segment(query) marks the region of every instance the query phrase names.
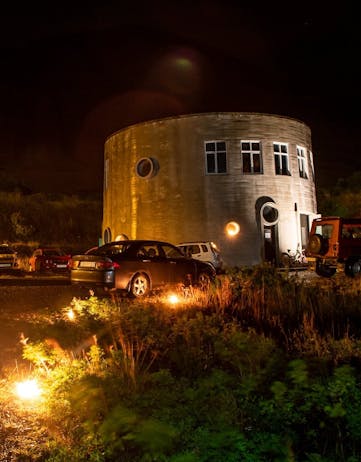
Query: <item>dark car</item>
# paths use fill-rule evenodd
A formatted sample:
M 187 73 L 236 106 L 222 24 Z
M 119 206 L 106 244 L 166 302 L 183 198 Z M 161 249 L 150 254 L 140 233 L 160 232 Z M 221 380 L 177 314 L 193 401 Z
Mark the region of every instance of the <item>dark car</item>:
M 67 254 L 59 248 L 51 247 L 42 247 L 35 249 L 32 255 L 29 259 L 29 271 L 64 271 L 68 270 L 68 264 L 71 258 L 71 255 Z
M 215 277 L 215 271 L 212 265 L 187 257 L 175 246 L 166 242 L 150 240 L 126 240 L 108 243 L 85 254 L 73 256 L 70 265 L 70 277 L 71 283 L 90 288 L 99 287 L 127 291 L 131 296 L 138 297 L 146 295 L 152 290 L 164 286 L 182 283 L 186 285 L 198 285 L 202 287 L 208 286 Z
M 17 254 L 15 250 L 8 245 L 6 244 L 1 244 L 0 247 L 0 270 L 9 269 L 13 269 L 17 267 L 18 266 L 17 259 Z

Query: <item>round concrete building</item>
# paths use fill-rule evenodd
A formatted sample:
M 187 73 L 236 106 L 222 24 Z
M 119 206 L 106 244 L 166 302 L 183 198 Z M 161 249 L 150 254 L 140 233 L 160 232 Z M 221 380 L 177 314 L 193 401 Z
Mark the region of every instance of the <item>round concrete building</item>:
M 224 262 L 228 266 L 251 265 L 267 261 L 278 263 L 281 252 L 306 246 L 310 224 L 317 212 L 310 128 L 301 121 L 283 116 L 255 113 L 229 112 L 195 114 L 166 118 L 132 125 L 109 136 L 105 143 L 104 174 L 103 242 L 115 240 L 124 234 L 131 239 L 142 238 L 164 240 L 176 244 L 187 241 L 214 241 L 220 248 Z

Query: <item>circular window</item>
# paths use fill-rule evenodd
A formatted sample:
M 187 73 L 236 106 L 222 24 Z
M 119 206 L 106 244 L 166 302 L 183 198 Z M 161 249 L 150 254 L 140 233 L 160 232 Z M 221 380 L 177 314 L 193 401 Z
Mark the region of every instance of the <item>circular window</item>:
M 150 178 L 154 176 L 157 173 L 158 169 L 158 165 L 157 163 L 154 159 L 150 158 L 141 158 L 137 163 L 136 168 L 136 172 L 139 177 L 144 178 Z
M 261 211 L 261 215 L 265 223 L 269 225 L 273 225 L 277 223 L 278 222 L 279 214 L 278 210 L 273 203 L 266 203 L 262 206 Z
M 237 222 L 231 221 L 232 222 L 228 222 L 225 229 L 227 234 L 229 237 L 233 237 L 239 234 L 240 230 L 240 226 Z

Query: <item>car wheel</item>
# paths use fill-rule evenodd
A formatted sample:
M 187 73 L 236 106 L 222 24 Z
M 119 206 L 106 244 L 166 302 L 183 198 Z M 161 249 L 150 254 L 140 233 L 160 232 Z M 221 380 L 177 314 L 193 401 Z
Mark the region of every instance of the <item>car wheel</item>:
M 336 273 L 336 269 L 335 268 L 331 268 L 325 265 L 323 265 L 318 262 L 316 264 L 316 270 L 315 270 L 318 275 L 324 277 L 331 277 Z
M 211 283 L 211 279 L 209 275 L 206 273 L 203 272 L 199 274 L 198 279 L 198 286 L 200 289 L 205 291 L 209 289 Z
M 139 273 L 138 272 L 133 278 L 130 284 L 130 287 L 129 292 L 131 296 L 136 297 L 141 297 L 147 295 L 150 291 L 150 283 L 149 279 L 145 274 Z

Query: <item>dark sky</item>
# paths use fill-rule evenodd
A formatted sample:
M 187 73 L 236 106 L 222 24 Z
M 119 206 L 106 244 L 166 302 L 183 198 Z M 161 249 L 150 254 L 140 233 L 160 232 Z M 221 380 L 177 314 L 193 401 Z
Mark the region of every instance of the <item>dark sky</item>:
M 358 142 L 360 135 L 360 70 L 361 20 L 347 2 L 339 3 L 336 8 L 325 2 L 302 3 L 298 2 L 279 3 L 206 0 L 174 2 L 168 1 L 138 2 L 61 2 L 38 6 L 32 2 L 19 7 L 15 4 L 2 11 L 0 32 L 1 62 L 0 87 L 0 174 L 17 179 L 35 191 L 77 192 L 82 191 L 102 192 L 103 144 L 108 135 L 130 124 L 164 116 L 211 111 L 249 111 L 273 113 L 299 118 L 311 127 L 318 186 L 328 184 L 335 179 L 361 169 Z

